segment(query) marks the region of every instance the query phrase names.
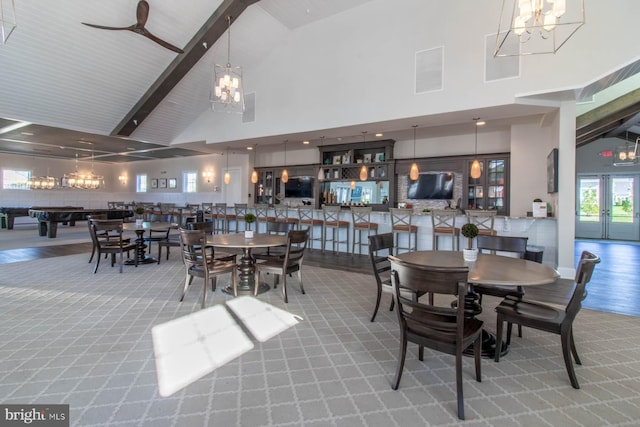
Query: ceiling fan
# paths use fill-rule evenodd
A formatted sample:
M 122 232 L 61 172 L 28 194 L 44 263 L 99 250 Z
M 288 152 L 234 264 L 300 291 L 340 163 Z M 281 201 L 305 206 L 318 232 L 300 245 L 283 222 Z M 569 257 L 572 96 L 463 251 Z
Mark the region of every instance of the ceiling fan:
M 128 30 L 146 37 L 164 47 L 178 53 L 184 53 L 183 50 L 155 36 L 146 29 L 145 26 L 148 16 L 150 7 L 147 1 L 143 0 L 138 2 L 136 16 L 137 16 L 137 20 L 136 24 L 126 27 L 114 27 L 92 24 L 83 22 L 82 24 L 99 29 L 114 30 Z

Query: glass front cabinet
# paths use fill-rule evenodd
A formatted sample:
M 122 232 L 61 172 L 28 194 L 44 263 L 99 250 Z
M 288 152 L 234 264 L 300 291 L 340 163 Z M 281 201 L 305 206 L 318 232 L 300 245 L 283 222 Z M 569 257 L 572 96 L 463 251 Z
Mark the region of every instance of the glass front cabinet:
M 467 187 L 465 193 L 466 199 L 463 205 L 468 209 L 486 209 L 497 210 L 497 214 L 503 216 L 509 216 L 508 188 L 509 164 L 507 156 L 503 157 L 492 156 L 487 158 L 479 158 L 482 173 L 480 177 L 476 179 L 471 178 L 469 174 L 472 160 L 468 160 L 466 169 L 467 183 Z

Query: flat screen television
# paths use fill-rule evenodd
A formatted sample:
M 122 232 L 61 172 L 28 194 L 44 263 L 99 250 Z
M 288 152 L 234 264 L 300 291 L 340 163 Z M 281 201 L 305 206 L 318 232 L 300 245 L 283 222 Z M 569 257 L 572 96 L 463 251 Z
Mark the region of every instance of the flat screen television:
M 440 173 L 421 173 L 416 181 L 409 181 L 407 196 L 408 199 L 453 199 L 454 176 L 453 173 L 442 172 Z
M 288 181 L 285 185 L 285 198 L 313 198 L 313 191 L 314 179 L 311 177 L 306 176 L 302 177 L 290 177 Z

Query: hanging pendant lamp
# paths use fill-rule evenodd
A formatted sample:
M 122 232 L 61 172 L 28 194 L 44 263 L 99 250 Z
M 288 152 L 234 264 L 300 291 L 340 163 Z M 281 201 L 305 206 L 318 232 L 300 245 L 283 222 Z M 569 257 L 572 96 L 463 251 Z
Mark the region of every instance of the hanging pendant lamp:
M 230 174 L 228 169 L 229 167 L 229 161 L 228 163 L 229 157 L 229 150 L 227 147 L 226 160 L 226 168 L 224 176 L 224 183 L 228 185 L 229 183 L 230 185 L 231 179 Z
M 414 132 L 413 131 L 414 136 L 413 141 L 413 159 L 414 161 L 411 166 L 409 175 L 410 179 L 410 180 L 414 181 L 418 179 L 419 175 L 419 170 L 417 164 L 415 160 L 416 134 L 417 125 L 412 125 Z
M 288 172 L 286 168 L 286 160 L 287 146 L 287 142 L 285 139 L 284 146 L 284 168 L 282 171 L 281 177 L 281 181 L 286 184 L 288 182 L 289 178 Z
M 257 144 L 255 144 L 253 149 L 254 153 L 253 165 L 253 170 L 251 176 L 251 182 L 254 184 L 258 183 L 258 173 L 256 169 L 256 158 Z
M 486 124 L 482 121 L 480 121 L 480 118 L 474 118 L 475 126 L 475 140 L 474 159 L 471 165 L 470 172 L 470 177 L 474 179 L 480 178 L 482 172 L 480 163 L 477 158 L 477 138 L 478 126 Z
M 359 177 L 361 181 L 366 181 L 368 177 L 368 167 L 364 164 L 364 160 L 363 162 L 363 166 L 361 168 L 360 172 Z M 366 131 L 362 131 L 363 137 L 363 149 L 365 148 L 366 142 Z M 354 189 L 355 187 L 355 183 L 354 181 L 351 188 Z
M 321 162 L 318 173 L 317 178 L 319 181 L 323 181 L 325 178 L 323 166 L 322 161 Z M 320 137 L 321 141 L 321 147 L 323 147 L 324 137 L 325 136 L 322 136 Z M 322 148 L 320 151 L 321 155 L 321 160 L 323 155 Z

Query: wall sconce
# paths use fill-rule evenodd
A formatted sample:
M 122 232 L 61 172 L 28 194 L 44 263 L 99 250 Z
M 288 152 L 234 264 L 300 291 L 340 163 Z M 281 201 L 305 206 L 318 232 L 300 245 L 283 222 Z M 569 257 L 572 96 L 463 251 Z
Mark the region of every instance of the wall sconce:
M 127 175 L 121 175 L 117 177 L 121 185 L 126 185 L 128 180 Z
M 209 171 L 206 171 L 202 173 L 204 179 L 206 179 L 207 183 L 210 183 L 213 178 L 213 172 Z

